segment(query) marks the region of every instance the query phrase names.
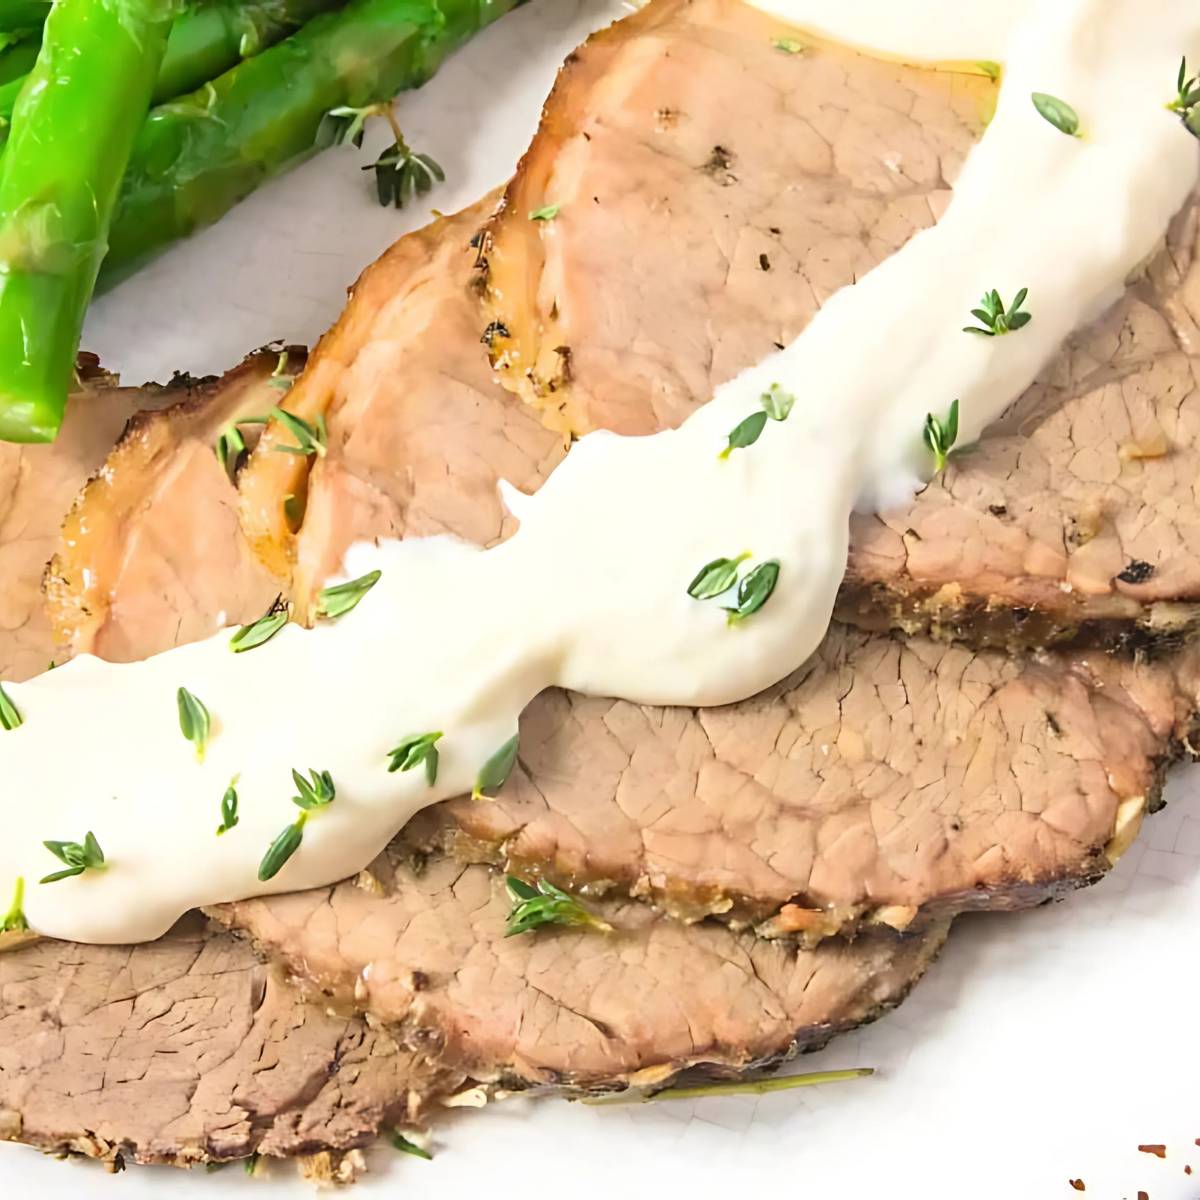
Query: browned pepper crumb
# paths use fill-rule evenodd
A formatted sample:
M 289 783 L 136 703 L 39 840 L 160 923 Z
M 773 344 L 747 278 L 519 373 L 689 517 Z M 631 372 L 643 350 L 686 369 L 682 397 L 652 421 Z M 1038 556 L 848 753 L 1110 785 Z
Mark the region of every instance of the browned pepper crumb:
M 1074 1179 L 1069 1181 L 1071 1187 L 1078 1192 L 1084 1192 L 1086 1188 L 1084 1181 L 1081 1179 Z
M 1144 1191 L 1139 1191 L 1137 1196 L 1137 1200 L 1149 1200 L 1149 1194 Z
M 1142 1144 L 1137 1147 L 1139 1152 L 1153 1155 L 1161 1159 L 1166 1159 L 1166 1146 L 1163 1144 Z
M 1191 1165 L 1185 1165 L 1184 1172 L 1187 1176 L 1193 1174 Z

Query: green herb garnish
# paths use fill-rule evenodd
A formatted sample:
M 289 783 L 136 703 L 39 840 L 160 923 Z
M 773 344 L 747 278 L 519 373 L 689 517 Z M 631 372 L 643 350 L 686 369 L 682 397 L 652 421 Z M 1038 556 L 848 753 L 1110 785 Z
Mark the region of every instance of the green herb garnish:
M 751 446 L 757 441 L 765 428 L 768 418 L 767 412 L 760 411 L 750 415 L 737 425 L 728 435 L 727 446 L 719 453 L 719 458 L 724 460 L 729 458 L 733 450 Z
M 443 168 L 429 155 L 411 151 L 396 127 L 397 140 L 373 163 L 361 169 L 375 171 L 377 195 L 380 204 L 385 207 L 393 205 L 399 210 L 418 197 L 428 194 L 436 183 L 444 182 L 446 177 Z
M 729 433 L 726 446 L 719 455 L 720 460 L 728 460 L 733 450 L 751 446 L 759 439 L 766 425 L 767 419 L 784 422 L 790 414 L 795 404 L 795 397 L 782 389 L 778 383 L 774 383 L 759 398 L 762 411 L 757 412 L 744 419 Z
M 232 482 L 235 477 L 241 457 L 247 449 L 245 440 L 236 423 L 227 427 L 217 440 L 214 446 L 215 457 Z
M 296 445 L 275 445 L 274 450 L 303 457 L 323 457 L 326 453 L 328 437 L 324 413 L 318 414 L 315 424 L 311 424 L 295 414 L 277 406 L 271 409 L 271 416 L 286 428 L 296 439 Z
M 787 37 L 779 37 L 771 39 L 771 45 L 775 48 L 783 52 L 794 55 L 803 53 L 806 48 L 803 43 L 793 38 Z
M 732 625 L 743 621 L 761 609 L 770 597 L 776 586 L 780 572 L 780 564 L 774 560 L 769 560 L 754 568 L 743 577 L 738 588 L 735 607 L 726 606 L 725 610 L 728 614 L 728 623 Z
M 221 800 L 221 810 L 222 822 L 216 831 L 217 836 L 221 836 L 239 823 L 239 798 L 236 786 L 238 781 L 237 775 L 231 781 Z
M 24 887 L 24 877 L 18 877 L 15 884 L 13 900 L 8 911 L 0 921 L 0 932 L 20 932 L 27 931 L 29 927 L 23 911 Z
M 740 1080 L 690 1086 L 671 1087 L 650 1092 L 624 1093 L 612 1099 L 585 1099 L 582 1103 L 598 1106 L 643 1103 L 663 1100 L 694 1099 L 712 1096 L 745 1095 L 758 1095 L 868 1077 L 875 1073 L 873 1068 L 856 1068 L 753 1080 Z
M 1048 122 L 1061 132 L 1073 137 L 1081 137 L 1079 116 L 1070 104 L 1046 93 L 1034 92 L 1031 96 L 1032 102 L 1038 113 Z
M 770 419 L 781 422 L 787 419 L 795 404 L 795 396 L 782 389 L 778 383 L 772 383 L 768 389 L 759 399 L 764 411 Z
M 549 204 L 541 207 L 529 213 L 529 220 L 534 221 L 547 222 L 552 221 L 558 216 L 561 210 L 561 205 L 557 204 Z
M 927 414 L 923 435 L 924 442 L 934 456 L 935 466 L 935 476 L 945 468 L 948 458 L 957 439 L 959 420 L 959 400 L 955 399 L 951 405 L 947 418 L 944 422 L 932 414 Z
M 400 1152 L 423 1159 L 432 1161 L 433 1156 L 429 1151 L 421 1147 L 406 1137 L 397 1130 L 392 1132 L 389 1138 L 391 1145 Z
M 67 865 L 67 869 L 53 873 L 42 878 L 39 883 L 45 884 L 80 875 L 87 870 L 101 870 L 105 868 L 105 858 L 98 841 L 90 830 L 85 837 L 84 843 L 56 841 L 46 841 L 42 844 L 57 858 Z
M 998 81 L 1002 73 L 1002 66 L 997 62 L 989 60 L 980 60 L 975 63 L 981 74 L 994 81 Z
M 317 600 L 316 611 L 319 617 L 335 619 L 353 610 L 361 600 L 381 578 L 381 571 L 375 570 L 356 579 L 326 588 L 321 591 Z
M 739 565 L 751 557 L 750 552 L 746 551 L 734 558 L 719 558 L 708 563 L 699 571 L 687 588 L 688 595 L 697 600 L 705 600 L 714 598 L 729 590 L 736 583 Z
M 206 706 L 193 694 L 184 687 L 180 687 L 177 692 L 177 703 L 179 723 L 183 737 L 195 745 L 197 759 L 202 761 L 211 730 L 211 718 Z
M 574 897 L 544 879 L 539 879 L 535 886 L 509 874 L 506 879 L 506 887 L 513 906 L 506 923 L 505 938 L 532 931 L 545 925 L 583 926 L 610 933 L 612 926 L 593 913 Z
M 259 1156 L 258 1152 L 254 1152 L 243 1160 L 243 1167 L 245 1174 L 252 1177 L 256 1172 L 259 1161 Z
M 5 690 L 2 684 L 0 684 L 0 726 L 7 731 L 15 730 L 23 724 L 23 717 Z
M 271 844 L 260 863 L 258 871 L 258 880 L 265 882 L 273 878 L 300 847 L 303 837 L 303 831 L 311 812 L 327 807 L 336 798 L 336 788 L 329 772 L 310 769 L 308 779 L 294 769 L 291 774 L 299 795 L 292 796 L 292 802 L 302 810 L 296 821 L 286 827 Z
M 230 640 L 230 646 L 234 653 L 241 653 L 262 645 L 270 640 L 288 623 L 289 617 L 288 607 L 280 595 L 266 614 L 253 623 L 240 627 Z
M 1020 288 L 1007 310 L 994 288 L 982 296 L 981 307 L 970 310 L 972 314 L 982 325 L 963 327 L 963 331 L 988 337 L 999 336 L 1018 330 L 1030 322 L 1031 314 L 1020 309 L 1028 294 L 1028 288 Z
M 1177 97 L 1167 105 L 1169 110 L 1185 115 L 1200 104 L 1200 76 L 1189 77 L 1186 56 L 1181 61 L 1177 78 Z
M 300 794 L 293 798 L 293 803 L 305 811 L 328 806 L 336 798 L 336 789 L 329 771 L 318 771 L 311 768 L 307 779 L 293 768 L 292 777 Z
M 289 353 L 285 350 L 279 353 L 276 365 L 266 385 L 273 389 L 283 392 L 289 391 L 296 380 L 289 373 Z
M 260 863 L 257 876 L 260 882 L 266 882 L 274 878 L 299 847 L 302 841 L 304 827 L 308 818 L 308 812 L 302 812 L 295 822 L 284 829 L 271 844 Z
M 472 799 L 477 800 L 485 798 L 485 793 L 501 788 L 509 777 L 517 760 L 519 741 L 519 735 L 515 735 L 506 742 L 489 758 L 480 771 L 472 791 Z
M 435 744 L 444 735 L 440 731 L 406 737 L 390 754 L 391 761 L 388 769 L 389 773 L 412 770 L 424 762 L 427 781 L 431 787 L 436 783 L 439 763 L 439 753 Z

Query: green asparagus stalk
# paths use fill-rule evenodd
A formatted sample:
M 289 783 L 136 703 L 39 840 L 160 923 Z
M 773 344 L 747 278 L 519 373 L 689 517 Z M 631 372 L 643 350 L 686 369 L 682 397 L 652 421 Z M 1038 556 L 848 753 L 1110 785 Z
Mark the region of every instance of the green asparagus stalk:
M 196 93 L 152 112 L 135 145 L 121 193 L 99 286 L 110 286 L 176 240 L 214 222 L 265 181 L 315 153 L 321 120 L 336 107 L 366 107 L 428 80 L 452 50 L 518 4 L 521 0 L 355 0 L 344 9 L 315 18 L 291 37 L 244 62 Z
M 172 27 L 153 94 L 153 102 L 159 104 L 194 90 L 236 65 L 241 59 L 257 53 L 282 39 L 318 14 L 338 6 L 340 0 L 215 0 L 190 7 L 180 14 Z M 14 104 L 25 79 L 21 77 L 32 67 L 32 60 L 18 73 L 0 81 L 0 121 L 10 120 Z M 25 47 L 13 47 L 13 53 Z
M 41 38 L 39 29 L 37 33 L 22 38 L 12 34 L 13 40 L 3 47 L 4 40 L 7 35 L 0 33 L 0 80 L 0 106 L 4 105 L 3 96 L 10 90 L 9 85 L 15 82 L 14 97 L 25 77 L 35 64 L 40 47 Z M 4 119 L 11 115 L 11 104 L 8 104 Z
M 145 120 L 173 15 L 172 0 L 57 0 L 46 21 L 41 54 L 18 100 L 0 177 L 0 439 L 25 442 L 53 440 L 61 422 L 84 316 L 107 245 L 108 226 L 133 142 Z
M 41 29 L 51 7 L 50 0 L 0 0 L 0 37 L 7 35 L 15 35 L 20 38 Z

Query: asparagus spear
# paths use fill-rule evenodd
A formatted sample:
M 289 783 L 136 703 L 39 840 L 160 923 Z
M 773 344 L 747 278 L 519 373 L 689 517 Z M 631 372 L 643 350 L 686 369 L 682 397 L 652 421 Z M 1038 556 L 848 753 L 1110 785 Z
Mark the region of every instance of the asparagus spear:
M 110 248 L 99 286 L 110 286 L 172 242 L 214 222 L 264 182 L 315 152 L 321 120 L 336 107 L 367 107 L 430 78 L 447 55 L 469 37 L 516 6 L 521 0 L 355 0 L 344 9 L 317 17 L 291 37 L 234 68 L 198 93 L 152 113 L 135 145 L 110 236 Z
M 340 0 L 218 0 L 186 8 L 172 26 L 152 99 L 157 104 L 190 92 L 236 65 L 241 60 L 277 42 L 315 16 L 337 6 Z M 17 97 L 33 59 L 0 87 L 0 120 L 9 121 Z M 13 48 L 13 53 L 24 50 L 24 45 Z
M 41 54 L 17 103 L 0 179 L 0 439 L 25 442 L 53 440 L 61 421 L 84 315 L 107 244 L 108 225 L 133 141 L 144 120 L 170 28 L 173 0 L 57 0 L 46 21 Z

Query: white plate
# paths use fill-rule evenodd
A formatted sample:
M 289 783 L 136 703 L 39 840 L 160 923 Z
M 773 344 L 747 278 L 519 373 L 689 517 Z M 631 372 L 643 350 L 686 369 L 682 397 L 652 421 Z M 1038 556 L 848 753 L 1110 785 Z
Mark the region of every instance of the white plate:
M 1200 1195 L 1200 952 L 1200 771 L 1179 771 L 1169 805 L 1108 880 L 1064 904 L 1020 915 L 962 919 L 942 960 L 901 1010 L 801 1063 L 803 1070 L 864 1064 L 881 1068 L 876 1078 L 811 1092 L 600 1110 L 556 1101 L 510 1101 L 484 1113 L 462 1113 L 439 1128 L 432 1164 L 381 1151 L 354 1196 L 536 1195 L 545 1200 L 610 1193 L 638 1197 L 654 1192 L 726 1199 L 774 1188 L 807 1200 L 1072 1200 L 1071 1179 L 1083 1179 L 1086 1197 L 1196 1200 Z M 310 343 L 338 316 L 345 286 L 396 237 L 428 216 L 378 209 L 356 167 L 367 155 L 348 150 L 325 156 L 256 195 L 217 227 L 173 252 L 95 306 L 85 343 L 130 382 L 169 375 L 172 369 L 219 372 L 256 345 L 278 338 Z M 470 44 L 425 90 L 400 105 L 406 134 L 446 166 L 450 182 L 432 198 L 446 212 L 468 203 L 508 175 L 534 128 L 540 104 L 565 53 L 590 29 L 623 12 L 618 0 L 537 0 Z M 308 1197 L 312 1190 L 278 1167 L 269 1181 L 249 1180 L 234 1166 L 216 1175 L 138 1168 L 112 1179 L 90 1163 L 57 1163 L 21 1147 L 0 1147 L 0 1198 Z M 1166 1143 L 1165 1161 L 1137 1151 L 1140 1143 Z

